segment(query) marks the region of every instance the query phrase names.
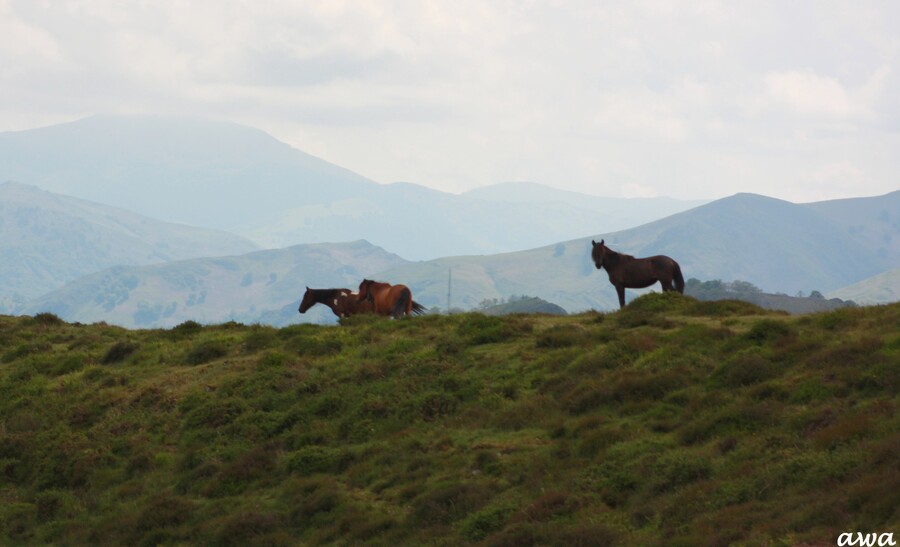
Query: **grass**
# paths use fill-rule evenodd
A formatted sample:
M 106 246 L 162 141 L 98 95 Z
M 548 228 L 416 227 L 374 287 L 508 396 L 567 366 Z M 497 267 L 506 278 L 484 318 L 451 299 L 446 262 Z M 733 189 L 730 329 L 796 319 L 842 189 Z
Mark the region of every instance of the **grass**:
M 751 545 L 833 544 L 843 531 L 886 532 L 900 530 L 900 411 L 900 334 L 900 305 L 839 310 L 824 314 L 791 317 L 739 303 L 698 302 L 675 294 L 650 294 L 614 314 L 492 317 L 470 314 L 393 321 L 370 317 L 352 318 L 339 327 L 182 324 L 170 330 L 131 331 L 109 326 L 68 324 L 51 315 L 0 318 L 0 544 L 269 545 L 322 544 L 458 544 Z

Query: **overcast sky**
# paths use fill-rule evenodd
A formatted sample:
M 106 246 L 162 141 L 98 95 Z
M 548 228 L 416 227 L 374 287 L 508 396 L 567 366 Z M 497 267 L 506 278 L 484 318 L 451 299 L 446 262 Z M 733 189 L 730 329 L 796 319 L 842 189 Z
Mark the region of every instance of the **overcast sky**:
M 797 202 L 881 194 L 900 189 L 900 1 L 881 1 L 538 1 L 468 0 L 350 1 L 0 0 L 0 131 L 27 129 L 104 113 L 197 115 L 255 126 L 298 148 L 383 183 L 406 181 L 454 192 L 503 181 L 528 181 L 605 196 L 665 196 L 712 199 L 747 190 Z

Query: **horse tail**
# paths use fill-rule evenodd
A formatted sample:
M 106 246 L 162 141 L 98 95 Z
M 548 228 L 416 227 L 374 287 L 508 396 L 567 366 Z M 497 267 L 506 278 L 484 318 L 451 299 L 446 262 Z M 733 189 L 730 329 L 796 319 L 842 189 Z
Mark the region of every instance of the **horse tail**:
M 677 292 L 683 294 L 685 285 L 685 282 L 682 274 L 681 269 L 679 264 L 673 260 L 674 269 L 673 272 L 673 278 Z
M 417 302 L 413 300 L 411 303 L 411 312 L 416 315 L 423 315 L 427 313 L 427 309 L 423 306 Z
M 398 318 L 403 315 L 409 315 L 412 301 L 411 292 L 406 286 L 401 291 L 399 296 L 392 310 L 391 314 L 394 318 Z

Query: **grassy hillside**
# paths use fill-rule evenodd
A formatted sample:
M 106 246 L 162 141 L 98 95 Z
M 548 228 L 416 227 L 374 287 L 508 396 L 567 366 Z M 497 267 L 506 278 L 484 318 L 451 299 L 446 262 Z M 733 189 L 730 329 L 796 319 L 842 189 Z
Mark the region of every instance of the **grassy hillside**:
M 850 309 L 809 316 L 782 316 L 739 302 L 698 302 L 682 296 L 653 294 L 641 298 L 619 313 L 566 316 L 431 316 L 395 321 L 361 316 L 340 327 L 300 325 L 280 329 L 232 324 L 204 327 L 188 321 L 170 330 L 130 331 L 108 326 L 64 324 L 52 315 L 0 319 L 0 543 L 279 545 L 335 543 L 481 545 L 578 544 L 631 545 L 832 544 L 843 531 L 895 531 L 900 529 L 900 395 L 900 332 L 900 305 Z

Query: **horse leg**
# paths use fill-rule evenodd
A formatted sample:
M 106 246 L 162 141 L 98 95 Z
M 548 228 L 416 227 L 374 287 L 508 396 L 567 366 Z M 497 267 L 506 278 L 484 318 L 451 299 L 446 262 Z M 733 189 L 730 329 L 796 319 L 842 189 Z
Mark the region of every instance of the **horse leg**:
M 620 306 L 620 309 L 624 308 L 625 304 L 625 287 L 622 285 L 616 285 L 616 289 Z

